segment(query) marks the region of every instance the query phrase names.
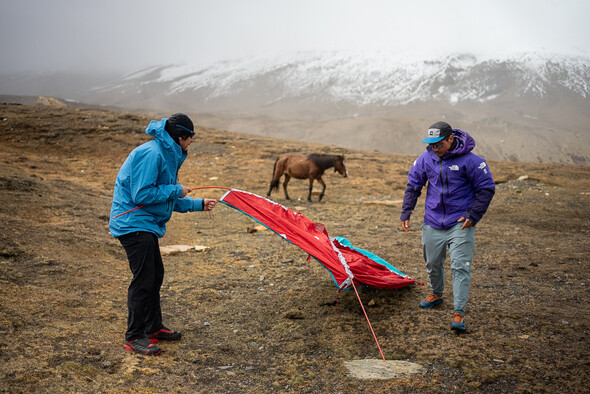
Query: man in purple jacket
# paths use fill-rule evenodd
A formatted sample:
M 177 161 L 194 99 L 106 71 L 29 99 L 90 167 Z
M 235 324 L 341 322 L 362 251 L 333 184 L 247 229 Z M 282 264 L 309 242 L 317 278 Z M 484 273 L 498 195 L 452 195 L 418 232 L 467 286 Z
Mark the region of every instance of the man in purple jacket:
M 428 181 L 422 237 L 423 253 L 430 282 L 431 293 L 418 305 L 423 308 L 430 308 L 443 302 L 444 278 L 443 264 L 446 258 L 447 246 L 450 254 L 453 284 L 454 312 L 451 330 L 466 331 L 464 319 L 471 277 L 471 268 L 475 242 L 475 226 L 486 212 L 495 192 L 495 184 L 488 166 L 485 160 L 471 152 L 475 146 L 475 140 L 467 133 L 459 129 L 452 129 L 447 122 L 437 122 L 428 128 L 427 137 L 421 142 L 429 144 L 426 149 L 413 164 L 408 175 L 408 182 L 405 192 L 401 216 L 401 227 L 406 232 L 411 231 L 409 220 L 423 188 Z

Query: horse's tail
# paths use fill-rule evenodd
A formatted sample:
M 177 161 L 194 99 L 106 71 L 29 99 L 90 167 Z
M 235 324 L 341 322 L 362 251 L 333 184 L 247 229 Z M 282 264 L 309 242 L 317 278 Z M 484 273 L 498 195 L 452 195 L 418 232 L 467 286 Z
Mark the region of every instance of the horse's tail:
M 279 156 L 275 161 L 274 165 L 273 166 L 273 174 L 272 178 L 274 179 L 276 171 L 278 160 L 279 162 L 280 158 Z
M 273 175 L 270 184 L 269 191 L 267 195 L 269 197 L 272 191 L 277 191 L 279 186 L 279 180 L 282 175 L 282 171 L 277 172 L 277 165 L 279 161 L 281 159 L 280 157 L 276 159 L 276 160 L 273 167 Z M 277 177 L 277 173 L 279 174 Z

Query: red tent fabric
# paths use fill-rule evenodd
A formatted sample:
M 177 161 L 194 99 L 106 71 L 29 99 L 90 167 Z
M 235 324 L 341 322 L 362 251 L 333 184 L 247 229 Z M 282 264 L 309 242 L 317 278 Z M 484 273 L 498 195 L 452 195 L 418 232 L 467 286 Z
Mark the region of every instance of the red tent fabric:
M 423 285 L 408 276 L 403 276 L 391 271 L 384 266 L 378 263 L 357 251 L 339 243 L 335 238 L 331 241 L 344 257 L 350 268 L 354 276 L 354 283 L 366 285 L 381 288 L 394 289 L 416 284 Z
M 352 283 L 390 289 L 419 284 L 413 278 L 402 276 L 390 270 L 366 256 L 353 249 L 341 244 L 336 240 L 330 238 L 323 224 L 313 222 L 302 214 L 270 200 L 252 193 L 232 189 L 219 199 L 219 201 L 248 215 L 286 240 L 299 247 L 320 262 L 331 274 L 340 291 L 352 287 Z

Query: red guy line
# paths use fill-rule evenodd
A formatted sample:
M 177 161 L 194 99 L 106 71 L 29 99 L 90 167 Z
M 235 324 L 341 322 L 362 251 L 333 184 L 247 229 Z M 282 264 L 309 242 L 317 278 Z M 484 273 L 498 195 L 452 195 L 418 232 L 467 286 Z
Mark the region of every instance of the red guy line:
M 384 356 L 381 348 L 379 344 L 367 314 L 361 300 L 356 288 L 353 282 L 353 280 L 351 280 L 352 287 L 353 287 L 358 299 L 365 316 L 371 331 L 376 343 L 383 360 L 386 364 L 386 360 Z
M 201 187 L 195 187 L 190 189 L 191 191 L 193 190 L 210 188 L 217 189 L 222 189 L 231 190 L 231 188 L 226 187 L 208 186 L 205 186 Z M 123 215 L 124 215 L 133 211 L 144 207 L 144 205 L 142 205 L 117 215 L 112 218 L 116 218 Z
M 209 186 L 203 186 L 201 187 L 195 187 L 190 189 L 192 192 L 192 190 L 205 189 L 209 188 L 216 189 L 220 189 L 231 190 L 231 188 L 227 187 Z
M 145 206 L 143 205 L 142 205 L 122 213 L 115 216 L 112 218 L 116 218 L 123 215 L 131 212 L 137 209 L 139 209 Z

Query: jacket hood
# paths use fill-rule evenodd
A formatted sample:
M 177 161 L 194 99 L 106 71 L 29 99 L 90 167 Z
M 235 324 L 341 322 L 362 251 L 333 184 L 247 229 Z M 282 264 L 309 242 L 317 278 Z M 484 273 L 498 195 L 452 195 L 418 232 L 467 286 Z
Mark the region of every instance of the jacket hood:
M 452 150 L 447 151 L 443 158 L 448 158 L 465 154 L 470 152 L 474 149 L 475 145 L 475 140 L 466 132 L 460 129 L 453 129 L 453 133 L 455 141 L 456 141 L 455 148 Z M 430 146 L 427 146 L 427 150 L 435 154 Z
M 181 160 L 183 155 L 182 148 L 174 140 L 168 133 L 165 129 L 166 122 L 168 118 L 162 118 L 160 121 L 154 120 L 149 123 L 146 129 L 146 134 L 154 136 L 157 140 L 161 143 L 165 150 L 171 152 L 177 160 Z

